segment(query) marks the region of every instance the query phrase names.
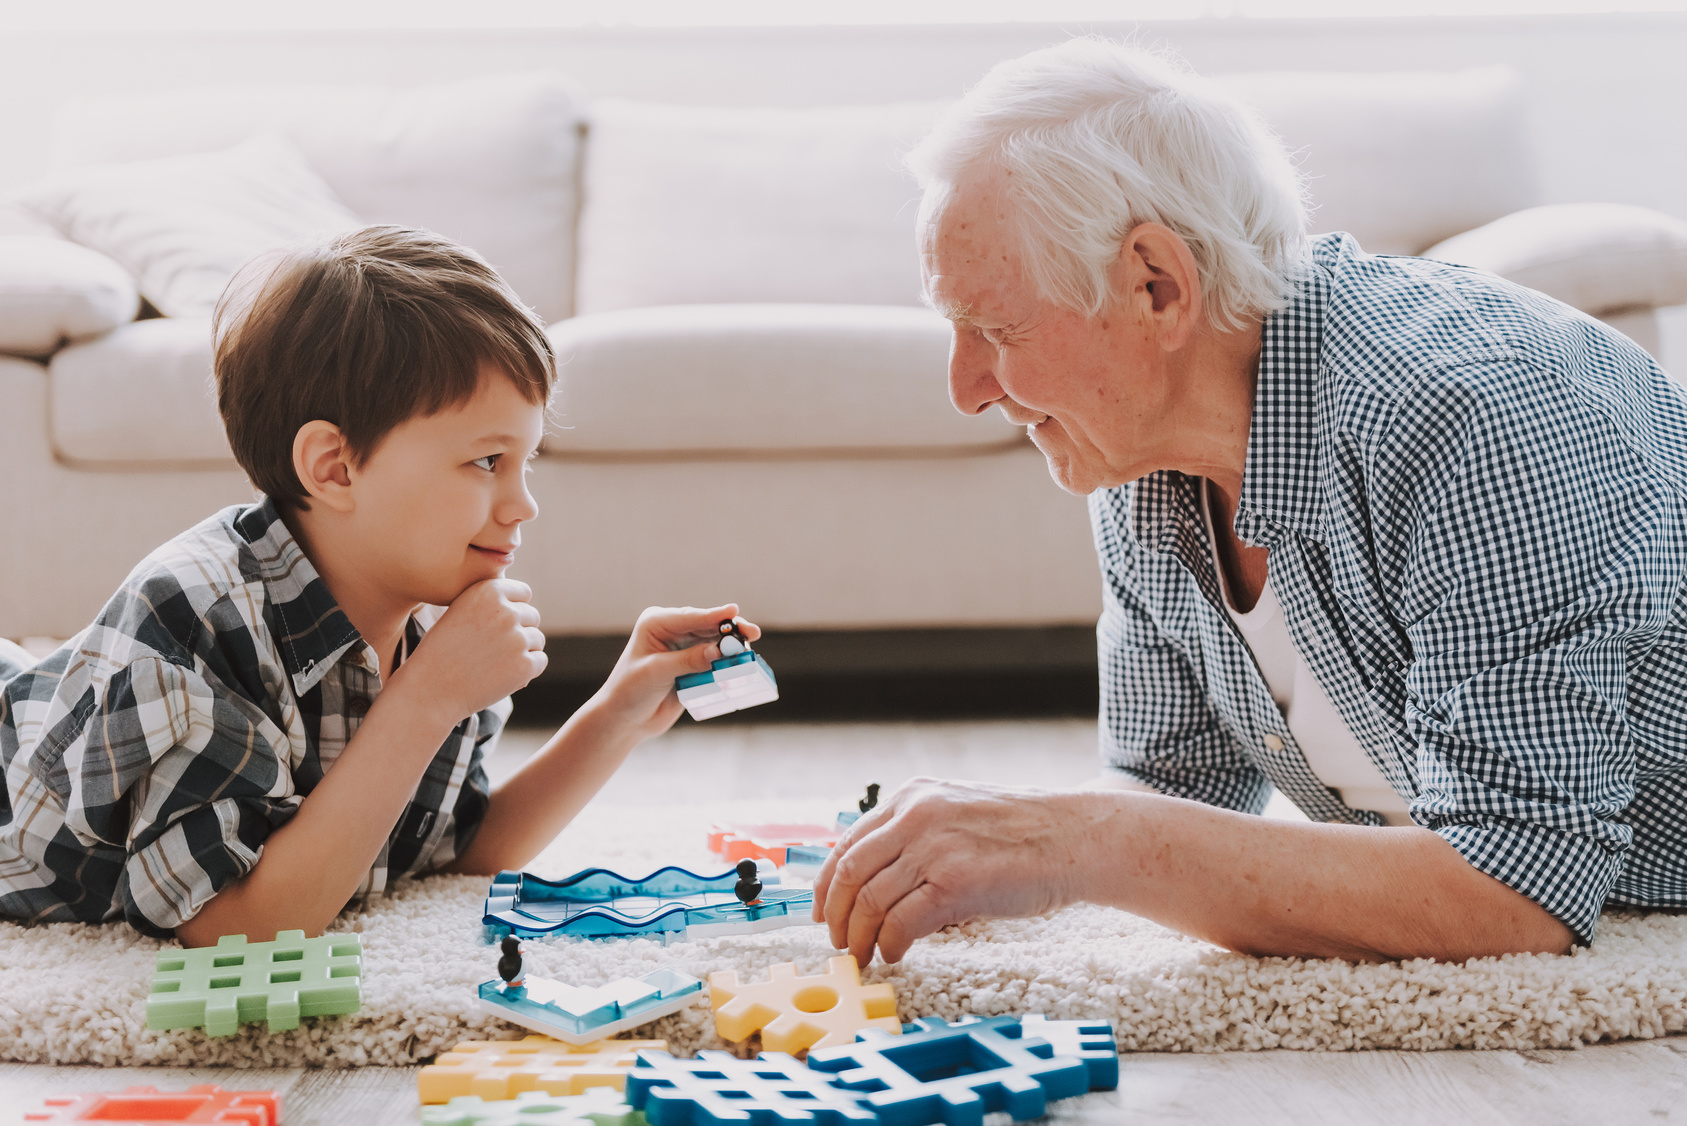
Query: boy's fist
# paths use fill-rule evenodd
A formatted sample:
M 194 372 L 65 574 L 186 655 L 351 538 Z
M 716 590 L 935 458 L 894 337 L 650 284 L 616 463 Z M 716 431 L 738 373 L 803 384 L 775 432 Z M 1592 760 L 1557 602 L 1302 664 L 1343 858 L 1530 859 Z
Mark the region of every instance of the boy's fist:
M 450 604 L 400 671 L 413 690 L 421 691 L 428 706 L 448 707 L 458 722 L 522 688 L 541 672 L 547 664 L 538 610 L 530 604 L 532 589 L 520 581 L 500 578 L 482 581 L 466 589 Z

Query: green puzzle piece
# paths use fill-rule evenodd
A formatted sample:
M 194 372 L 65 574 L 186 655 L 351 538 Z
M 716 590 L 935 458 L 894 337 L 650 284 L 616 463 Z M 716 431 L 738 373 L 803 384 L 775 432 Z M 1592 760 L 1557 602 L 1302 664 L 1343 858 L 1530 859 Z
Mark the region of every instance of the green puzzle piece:
M 306 939 L 302 930 L 280 931 L 273 942 L 248 943 L 245 935 L 221 936 L 216 947 L 160 950 L 146 1008 L 147 1027 L 156 1031 L 203 1026 L 210 1036 L 233 1035 L 240 1024 L 266 1020 L 270 1032 L 296 1029 L 301 1017 L 349 1014 L 360 1008 L 361 943 L 356 933 Z
M 553 1097 L 540 1091 L 527 1091 L 510 1100 L 484 1101 L 479 1096 L 459 1096 L 444 1105 L 423 1106 L 421 1117 L 422 1126 L 646 1126 L 645 1114 L 627 1105 L 621 1092 L 609 1087 L 593 1087 L 576 1096 Z

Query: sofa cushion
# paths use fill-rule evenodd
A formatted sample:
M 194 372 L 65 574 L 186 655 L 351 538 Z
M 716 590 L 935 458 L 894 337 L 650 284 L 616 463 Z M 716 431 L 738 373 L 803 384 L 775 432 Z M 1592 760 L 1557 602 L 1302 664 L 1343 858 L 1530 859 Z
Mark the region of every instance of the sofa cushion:
M 931 126 L 943 102 L 801 109 L 694 107 L 606 99 L 593 104 L 585 163 L 577 307 L 581 314 L 652 305 L 746 302 L 916 304 L 921 290 L 914 236 L 919 191 L 899 158 Z
M 210 323 L 202 318 L 138 320 L 96 339 L 67 347 L 56 354 L 49 365 L 49 432 L 56 455 L 75 464 L 155 466 L 233 463 L 216 407 L 212 382 Z
M 65 343 L 96 336 L 133 319 L 139 308 L 139 296 L 128 272 L 116 262 L 96 252 L 58 238 L 26 235 L 0 236 L 0 352 L 29 356 L 46 356 Z
M 220 151 L 64 169 L 28 186 L 18 195 L 21 203 L 73 241 L 109 256 L 135 276 L 144 297 L 170 318 L 208 316 L 240 263 L 259 252 L 312 233 L 349 230 L 362 225 L 286 139 L 269 133 Z
M 1455 72 L 1336 73 L 1314 72 L 1266 72 L 1232 75 L 1216 79 L 1254 107 L 1284 141 L 1308 178 L 1314 232 L 1348 231 L 1371 253 L 1415 254 L 1448 237 L 1539 202 L 1521 82 L 1506 68 L 1488 67 Z
M 1585 203 L 1542 206 L 1520 211 L 1437 244 L 1424 252 L 1424 256 L 1481 269 L 1544 293 L 1585 312 L 1599 314 L 1628 309 L 1664 307 L 1687 303 L 1687 223 L 1648 208 L 1626 205 Z
M 549 321 L 571 312 L 580 120 L 577 96 L 559 75 L 531 72 L 400 90 L 321 86 L 196 89 L 76 101 L 62 110 L 55 126 L 52 159 L 55 168 L 218 150 L 260 133 L 278 132 L 291 139 L 345 205 L 365 221 L 429 228 L 472 247 L 487 257 L 530 305 Z
M 1023 441 L 1023 432 L 992 411 L 984 418 L 965 418 L 948 401 L 946 373 L 951 328 L 941 317 L 917 307 L 826 305 L 696 305 L 633 309 L 582 316 L 551 327 L 560 365 L 560 389 L 546 453 L 566 457 L 681 457 L 741 453 L 794 456 L 968 452 Z

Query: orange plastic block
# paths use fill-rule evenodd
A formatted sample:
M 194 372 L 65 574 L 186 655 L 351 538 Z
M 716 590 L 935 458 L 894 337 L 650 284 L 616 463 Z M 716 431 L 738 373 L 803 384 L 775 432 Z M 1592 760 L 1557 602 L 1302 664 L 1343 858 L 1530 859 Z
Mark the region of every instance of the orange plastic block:
M 806 845 L 828 848 L 836 846 L 838 834 L 836 827 L 805 823 L 795 824 L 772 823 L 715 825 L 708 830 L 707 841 L 709 849 L 734 864 L 743 859 L 766 859 L 779 866 L 785 865 L 787 848 L 793 845 Z
M 760 1030 L 763 1050 L 798 1054 L 812 1048 L 850 1045 L 862 1029 L 877 1028 L 898 1036 L 902 1032 L 893 988 L 888 983 L 861 985 L 857 961 L 849 954 L 831 957 L 825 974 L 798 977 L 793 963 L 772 965 L 768 982 L 740 984 L 734 971 L 717 971 L 708 977 L 718 1034 L 728 1041 L 741 1041 Z
M 42 1109 L 23 1113 L 23 1121 L 59 1123 L 98 1122 L 116 1126 L 160 1126 L 180 1123 L 228 1126 L 276 1126 L 279 1116 L 279 1097 L 274 1091 L 226 1091 L 215 1085 L 197 1085 L 180 1092 L 161 1092 L 152 1086 L 132 1087 L 120 1092 L 47 1098 Z
M 625 1088 L 625 1073 L 632 1068 L 639 1050 L 666 1051 L 666 1040 L 601 1040 L 577 1046 L 542 1035 L 530 1035 L 519 1041 L 463 1041 L 418 1073 L 420 1101 L 425 1104 L 445 1103 L 453 1098 L 472 1095 L 488 1101 L 509 1100 L 524 1092 L 537 1090 L 554 1097 L 577 1095 L 592 1087 Z

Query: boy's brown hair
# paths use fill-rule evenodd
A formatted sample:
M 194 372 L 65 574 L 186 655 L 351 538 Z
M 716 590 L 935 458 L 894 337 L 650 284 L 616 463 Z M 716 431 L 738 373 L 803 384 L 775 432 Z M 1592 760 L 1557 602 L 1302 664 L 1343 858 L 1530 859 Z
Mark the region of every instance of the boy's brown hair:
M 555 378 L 555 359 L 542 323 L 479 254 L 431 232 L 394 226 L 374 226 L 261 254 L 241 267 L 218 303 L 213 323 L 214 369 L 220 411 L 234 455 L 254 485 L 283 508 L 306 506 L 308 498 L 293 468 L 293 441 L 300 427 L 313 420 L 328 420 L 340 429 L 356 462 L 368 457 L 387 433 L 409 419 L 456 406 L 474 395 L 483 365 L 495 366 L 532 404 L 546 404 Z

